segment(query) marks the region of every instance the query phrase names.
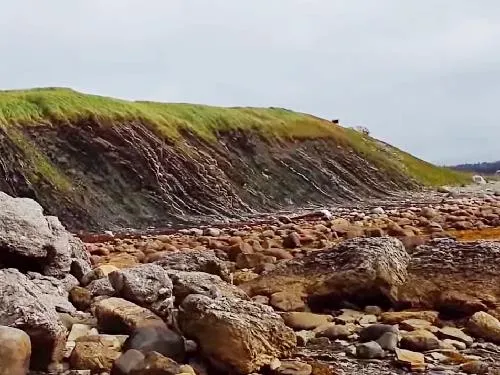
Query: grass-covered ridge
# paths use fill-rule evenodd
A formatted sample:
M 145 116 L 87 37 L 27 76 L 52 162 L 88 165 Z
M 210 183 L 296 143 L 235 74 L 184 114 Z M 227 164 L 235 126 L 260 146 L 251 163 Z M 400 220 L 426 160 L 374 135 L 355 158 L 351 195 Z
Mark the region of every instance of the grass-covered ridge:
M 118 125 L 126 120 L 138 120 L 151 127 L 162 136 L 175 139 L 181 136 L 180 129 L 186 129 L 208 140 L 215 140 L 217 131 L 237 129 L 255 131 L 267 137 L 302 139 L 331 138 L 343 146 L 352 148 L 356 152 L 362 154 L 376 165 L 388 171 L 402 171 L 421 183 L 427 185 L 457 184 L 469 181 L 468 175 L 431 165 L 395 148 L 382 145 L 374 139 L 352 130 L 333 124 L 329 121 L 312 116 L 278 108 L 227 108 L 187 104 L 171 104 L 151 102 L 136 102 L 80 93 L 67 88 L 42 88 L 40 89 L 0 91 L 0 126 L 9 129 L 18 126 L 32 126 L 71 123 L 79 119 L 92 118 L 104 124 Z M 60 181 L 61 176 L 44 161 L 42 167 Z M 38 155 L 33 160 L 42 160 Z

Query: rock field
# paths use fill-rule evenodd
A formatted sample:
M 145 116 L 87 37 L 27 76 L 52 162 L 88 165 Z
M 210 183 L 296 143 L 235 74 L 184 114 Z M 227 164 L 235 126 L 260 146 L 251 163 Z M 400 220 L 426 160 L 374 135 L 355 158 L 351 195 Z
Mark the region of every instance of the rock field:
M 250 219 L 245 223 L 184 229 L 162 233 L 105 234 L 75 237 L 65 230 L 57 218 L 43 215 L 42 208 L 33 200 L 0 195 L 0 375 L 93 375 L 178 375 L 247 374 L 291 375 L 393 374 L 419 373 L 436 374 L 500 374 L 500 194 L 496 184 L 456 189 L 441 189 L 382 201 Z

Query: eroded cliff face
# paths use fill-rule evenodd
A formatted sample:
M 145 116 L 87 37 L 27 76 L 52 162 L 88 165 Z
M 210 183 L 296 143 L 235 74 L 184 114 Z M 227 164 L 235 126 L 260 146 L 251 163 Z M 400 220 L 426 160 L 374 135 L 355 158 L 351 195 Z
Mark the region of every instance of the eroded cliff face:
M 160 136 L 153 130 L 139 121 L 116 124 L 101 123 L 93 118 L 83 121 L 50 126 L 44 125 L 0 130 L 0 190 L 15 196 L 29 196 L 40 202 L 47 212 L 59 216 L 66 226 L 74 230 L 115 229 L 119 227 L 142 228 L 152 226 L 187 224 L 200 218 L 213 219 L 233 218 L 252 213 L 272 211 L 292 205 L 296 207 L 353 200 L 363 197 L 383 195 L 395 190 L 412 188 L 417 185 L 401 172 L 374 165 L 346 146 L 342 146 L 332 139 L 294 140 L 271 140 L 252 132 L 233 131 L 219 133 L 216 141 L 209 141 L 186 132 L 181 139 L 170 140 Z

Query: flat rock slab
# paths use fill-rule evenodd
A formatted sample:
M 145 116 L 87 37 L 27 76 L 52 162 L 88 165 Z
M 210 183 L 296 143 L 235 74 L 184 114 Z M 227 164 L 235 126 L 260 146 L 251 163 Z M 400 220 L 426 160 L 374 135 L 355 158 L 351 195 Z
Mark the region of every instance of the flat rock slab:
M 152 326 L 165 326 L 165 322 L 161 318 L 150 311 L 133 303 L 120 298 L 112 297 L 99 301 L 95 306 L 95 315 L 98 321 L 99 331 L 112 334 L 130 334 L 138 328 Z

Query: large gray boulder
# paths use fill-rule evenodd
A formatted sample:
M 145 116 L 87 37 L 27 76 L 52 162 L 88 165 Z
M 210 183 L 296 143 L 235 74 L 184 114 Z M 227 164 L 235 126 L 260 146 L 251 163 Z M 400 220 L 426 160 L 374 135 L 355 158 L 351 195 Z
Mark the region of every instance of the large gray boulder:
M 108 274 L 108 278 L 115 291 L 116 296 L 121 297 L 138 305 L 149 309 L 162 317 L 168 317 L 173 306 L 172 289 L 173 285 L 166 271 L 158 265 L 154 264 L 144 264 L 131 268 L 118 270 Z
M 410 256 L 406 251 L 402 242 L 395 238 L 383 237 L 379 238 L 357 238 L 345 241 L 335 247 L 325 250 L 314 252 L 303 258 L 280 263 L 276 269 L 244 284 L 240 285 L 249 295 L 271 295 L 276 292 L 291 291 L 310 297 L 312 302 L 315 298 L 328 301 L 355 300 L 362 302 L 381 297 L 396 301 L 398 289 L 405 281 L 408 275 L 407 268 L 410 261 Z
M 175 270 L 193 272 L 203 272 L 219 276 L 226 281 L 230 281 L 230 271 L 226 262 L 218 258 L 213 250 L 194 250 L 190 251 L 186 251 L 168 253 L 160 259 L 155 262 L 166 270 Z
M 30 337 L 32 349 L 31 364 L 32 369 L 45 369 L 53 362 L 59 362 L 62 358 L 65 345 L 67 331 L 59 318 L 51 298 L 47 297 L 46 291 L 35 282 L 15 269 L 1 269 L 0 274 L 0 325 L 17 328 L 26 332 Z
M 237 287 L 222 280 L 219 276 L 210 274 L 203 272 L 191 272 L 172 270 L 166 271 L 173 283 L 173 293 L 176 305 L 180 305 L 187 296 L 191 294 L 198 294 L 207 296 L 211 298 L 228 297 L 239 298 L 248 300 L 249 298 L 244 291 Z
M 214 364 L 231 373 L 246 374 L 256 372 L 262 367 L 271 363 L 274 358 L 287 357 L 291 355 L 296 346 L 296 337 L 294 332 L 284 324 L 283 320 L 271 307 L 236 298 L 221 297 L 215 300 L 207 296 L 191 294 L 185 298 L 179 311 L 178 319 L 179 327 L 186 336 L 197 341 L 204 356 Z
M 43 208 L 34 200 L 26 198 L 14 198 L 0 191 L 0 267 L 5 268 L 11 267 L 24 271 L 35 271 L 47 276 L 63 277 L 68 273 L 73 272 L 77 278 L 90 270 L 90 263 L 88 255 L 84 250 L 82 242 L 72 236 L 62 225 L 57 217 L 43 215 Z

